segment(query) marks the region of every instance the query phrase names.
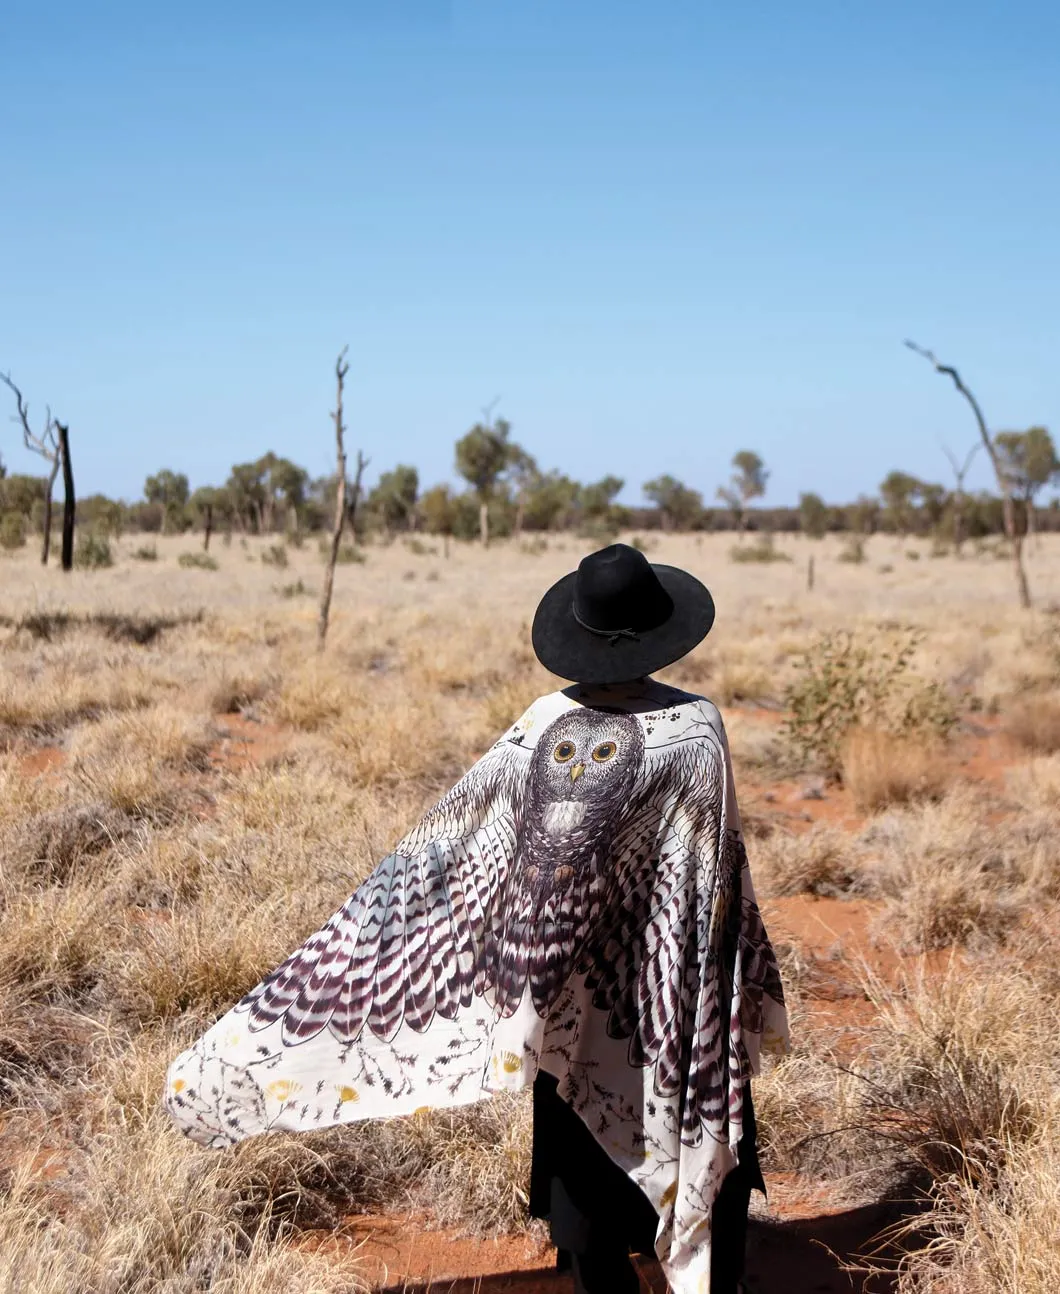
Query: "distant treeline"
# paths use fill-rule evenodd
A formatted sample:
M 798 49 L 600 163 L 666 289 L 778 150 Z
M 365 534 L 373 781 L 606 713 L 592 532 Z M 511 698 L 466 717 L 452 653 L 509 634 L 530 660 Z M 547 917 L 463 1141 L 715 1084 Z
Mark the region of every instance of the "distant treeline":
M 603 540 L 623 530 L 800 532 L 815 538 L 830 532 L 929 535 L 955 542 L 1005 532 L 1001 497 L 985 492 L 971 494 L 898 471 L 890 472 L 874 495 L 832 505 L 813 492 L 802 493 L 798 506 L 763 506 L 769 473 L 760 456 L 746 449 L 734 456 L 730 481 L 717 489 L 713 502 L 670 474 L 660 475 L 642 484 L 646 506 L 627 506 L 616 502 L 626 482 L 610 474 L 594 482 L 580 482 L 556 470 L 541 470 L 532 456 L 511 439 L 509 425 L 500 420 L 474 426 L 456 445 L 456 469 L 468 485 L 459 491 L 443 483 L 421 490 L 417 468 L 401 463 L 384 472 L 367 492 L 347 491 L 353 531 L 360 540 L 416 531 L 467 539 L 567 530 Z M 198 529 L 208 538 L 215 531 L 263 535 L 304 534 L 329 530 L 334 523 L 337 477 L 315 477 L 289 459 L 270 452 L 255 461 L 233 465 L 225 483 L 191 490 L 187 475 L 165 467 L 146 479 L 142 499 L 127 503 L 98 494 L 77 500 L 78 527 L 106 538 L 126 532 L 175 533 Z M 1055 499 L 1045 509 L 1034 506 L 1040 491 L 1057 480 L 1060 468 L 1049 432 L 1037 427 L 1025 432 L 999 433 L 995 440 L 1016 505 L 1021 529 L 1060 530 L 1060 506 Z M 41 477 L 5 473 L 0 466 L 0 543 L 17 548 L 42 527 L 46 484 Z

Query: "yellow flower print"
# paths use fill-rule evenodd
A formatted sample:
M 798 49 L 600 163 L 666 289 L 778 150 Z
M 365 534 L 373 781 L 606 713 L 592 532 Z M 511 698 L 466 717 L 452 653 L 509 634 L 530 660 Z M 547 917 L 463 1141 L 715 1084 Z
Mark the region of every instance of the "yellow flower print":
M 276 1080 L 267 1086 L 265 1090 L 267 1095 L 281 1102 L 285 1102 L 296 1093 L 301 1090 L 301 1085 L 293 1080 Z
M 177 1078 L 179 1079 L 174 1080 L 172 1084 L 172 1090 L 175 1094 L 179 1094 L 186 1086 L 185 1080 Z
M 349 1085 L 342 1085 L 336 1087 L 339 1097 L 340 1103 L 356 1102 L 360 1099 L 359 1094 L 355 1088 Z
M 666 1189 L 660 1199 L 660 1208 L 668 1208 L 675 1201 L 678 1189 L 678 1183 L 675 1179 Z

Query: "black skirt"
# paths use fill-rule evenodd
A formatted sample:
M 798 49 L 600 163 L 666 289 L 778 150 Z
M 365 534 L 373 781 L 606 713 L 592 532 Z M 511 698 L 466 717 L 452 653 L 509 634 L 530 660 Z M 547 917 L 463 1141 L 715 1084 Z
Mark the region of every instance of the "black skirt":
M 540 1070 L 533 1086 L 533 1134 L 529 1210 L 533 1217 L 550 1219 L 555 1244 L 579 1252 L 591 1231 L 601 1227 L 634 1253 L 653 1254 L 659 1216 L 645 1194 L 608 1155 L 573 1108 L 559 1097 L 556 1078 Z M 754 1113 L 749 1088 L 745 1092 L 744 1132 L 739 1145 L 739 1164 L 727 1177 L 715 1206 L 714 1233 L 716 1244 L 730 1234 L 741 1243 L 746 1227 L 747 1202 L 752 1189 L 765 1190 L 757 1154 Z

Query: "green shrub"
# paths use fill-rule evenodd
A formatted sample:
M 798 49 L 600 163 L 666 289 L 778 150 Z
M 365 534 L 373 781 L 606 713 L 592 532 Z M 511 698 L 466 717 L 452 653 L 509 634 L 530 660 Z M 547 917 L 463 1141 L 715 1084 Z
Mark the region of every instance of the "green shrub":
M 153 544 L 141 546 L 134 551 L 132 555 L 135 561 L 158 561 L 158 554 L 157 547 Z
M 13 550 L 23 547 L 26 542 L 26 526 L 25 519 L 21 513 L 13 512 L 4 513 L 0 526 L 0 547 L 6 550 Z
M 427 544 L 417 536 L 404 540 L 405 547 L 411 554 L 419 556 L 430 555 L 436 554 L 437 550 L 436 548 Z
M 905 555 L 908 561 L 919 561 L 921 557 L 919 550 L 911 549 L 906 551 Z
M 74 566 L 84 569 L 99 569 L 113 566 L 113 554 L 108 539 L 90 532 L 80 537 L 75 548 Z
M 889 635 L 882 629 L 868 646 L 844 630 L 826 634 L 796 663 L 797 674 L 785 697 L 791 713 L 784 725 L 785 736 L 802 762 L 815 763 L 832 776 L 840 771 L 842 738 L 857 725 L 904 735 L 921 734 L 946 737 L 957 720 L 953 704 L 942 687 L 910 674 L 911 661 L 924 636 L 918 630 L 906 629 Z
M 520 546 L 520 551 L 528 555 L 536 556 L 548 551 L 548 541 L 541 535 L 536 535 L 523 541 Z
M 865 560 L 865 540 L 860 536 L 851 536 L 842 546 L 837 558 L 839 562 L 850 564 L 862 564 Z
M 296 582 L 290 583 L 279 587 L 277 590 L 280 595 L 285 598 L 291 598 L 301 596 L 312 596 L 313 590 L 305 584 L 300 577 Z
M 288 553 L 285 544 L 280 543 L 268 546 L 261 554 L 261 560 L 263 564 L 279 568 L 286 568 L 288 564 Z
M 340 545 L 336 560 L 338 564 L 363 564 L 366 560 L 366 556 L 363 550 L 358 546 L 351 543 Z
M 219 565 L 215 558 L 204 552 L 187 552 L 179 554 L 178 565 L 186 569 L 200 569 L 212 571 L 219 569 Z
M 730 548 L 729 556 L 732 561 L 740 563 L 757 563 L 790 562 L 792 558 L 776 548 L 773 534 L 764 531 L 752 544 L 738 544 Z

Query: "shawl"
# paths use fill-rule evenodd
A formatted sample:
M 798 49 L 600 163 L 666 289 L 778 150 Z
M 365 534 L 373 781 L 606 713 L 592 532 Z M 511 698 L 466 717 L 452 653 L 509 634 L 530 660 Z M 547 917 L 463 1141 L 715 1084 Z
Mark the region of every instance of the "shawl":
M 303 1130 L 474 1102 L 500 1090 L 526 1087 L 543 1068 L 615 1163 L 641 1187 L 659 1214 L 656 1250 L 676 1294 L 709 1290 L 711 1213 L 722 1180 L 737 1161 L 745 1088 L 763 1050 L 787 1050 L 787 1024 L 780 975 L 750 883 L 722 717 L 710 701 L 648 680 L 636 686 L 568 688 L 538 699 L 397 845 L 336 913 L 173 1063 L 166 1078 L 165 1105 L 182 1132 L 207 1146 L 222 1147 L 270 1129 Z

